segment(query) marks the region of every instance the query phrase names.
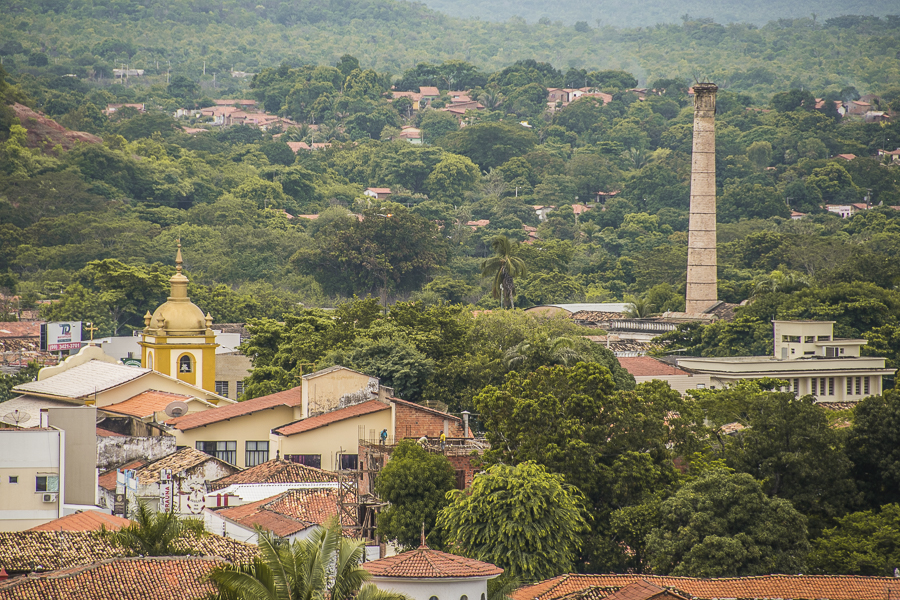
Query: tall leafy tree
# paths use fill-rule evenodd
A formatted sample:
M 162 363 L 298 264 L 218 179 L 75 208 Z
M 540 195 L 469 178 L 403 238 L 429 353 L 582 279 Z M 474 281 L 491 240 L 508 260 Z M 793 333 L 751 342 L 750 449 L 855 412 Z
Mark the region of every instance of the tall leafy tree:
M 821 537 L 813 541 L 813 548 L 808 558 L 809 570 L 814 573 L 858 575 L 869 576 L 895 576 L 894 570 L 900 563 L 900 505 L 894 503 L 883 506 L 878 510 L 874 510 L 851 513 L 840 519 L 835 527 L 824 531 Z
M 581 534 L 588 529 L 582 513 L 583 499 L 581 493 L 560 475 L 548 472 L 546 468 L 533 462 L 526 462 L 516 466 L 496 465 L 476 477 L 470 492 L 457 491 L 452 497 L 452 503 L 441 511 L 437 523 L 443 530 L 449 547 L 458 553 L 501 566 L 508 574 L 527 581 L 544 579 L 571 571 L 582 541 Z
M 900 487 L 900 418 L 900 390 L 892 389 L 886 391 L 880 396 L 873 396 L 865 399 L 856 407 L 854 423 L 847 441 L 848 454 L 853 464 L 853 474 L 861 491 L 863 492 L 865 505 L 874 508 L 895 501 Z
M 648 550 L 654 573 L 698 577 L 729 577 L 764 575 L 775 573 L 797 573 L 802 570 L 809 547 L 805 518 L 786 500 L 767 497 L 751 475 L 714 471 L 699 479 L 686 485 L 660 506 L 660 525 L 648 537 Z
M 411 440 L 403 440 L 392 453 L 389 461 L 376 479 L 375 490 L 380 498 L 391 504 L 378 514 L 378 532 L 386 539 L 394 540 L 402 546 L 409 548 L 417 546 L 420 541 L 421 527 L 425 528 L 426 539 L 432 534 L 439 511 L 450 502 L 445 494 L 455 488 L 455 474 L 452 466 L 445 456 L 429 452 Z M 441 543 L 432 536 L 430 542 L 433 547 Z
M 525 274 L 526 269 L 525 262 L 513 253 L 513 245 L 506 236 L 498 236 L 491 241 L 491 247 L 495 256 L 482 262 L 482 277 L 492 277 L 492 293 L 494 298 L 500 298 L 501 308 L 514 308 L 515 287 L 514 278 Z

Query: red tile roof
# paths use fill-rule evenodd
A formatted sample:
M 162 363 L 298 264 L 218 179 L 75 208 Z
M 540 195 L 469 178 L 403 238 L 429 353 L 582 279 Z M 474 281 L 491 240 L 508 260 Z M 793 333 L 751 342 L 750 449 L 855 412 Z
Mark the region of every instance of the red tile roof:
M 379 400 L 372 400 L 290 423 L 273 430 L 276 434 L 288 436 L 309 431 L 341 421 L 390 409 L 389 405 Z
M 208 484 L 211 492 L 235 484 L 278 483 L 317 482 L 333 482 L 338 481 L 338 474 L 284 460 L 274 459 L 259 465 L 220 479 Z
M 699 599 L 732 598 L 781 599 L 880 600 L 892 595 L 900 595 L 900 579 L 883 577 L 841 576 L 773 575 L 754 577 L 710 579 L 640 575 L 592 575 L 566 574 L 555 578 L 520 588 L 509 596 L 514 600 L 554 600 L 593 588 L 620 589 L 640 579 L 657 586 L 671 588 Z
M 171 403 L 177 401 L 186 402 L 192 398 L 192 396 L 154 390 L 147 390 L 128 399 L 118 403 L 104 406 L 101 410 L 143 418 L 152 416 L 157 412 L 162 412 Z
M 381 195 L 379 194 L 391 194 L 391 190 L 390 188 L 369 187 L 365 190 Z
M 116 486 L 117 469 L 127 470 L 138 469 L 146 465 L 149 461 L 142 459 L 138 459 L 122 465 L 120 467 L 111 469 L 99 475 L 98 480 L 98 486 L 111 492 L 115 492 Z
M 431 86 L 419 86 L 419 92 L 424 96 L 439 96 L 440 93 L 437 87 Z
M 215 591 L 215 587 L 205 580 L 206 575 L 224 560 L 216 557 L 157 557 L 153 558 L 112 558 L 95 563 L 26 577 L 17 577 L 0 583 L 0 599 L 38 600 L 153 600 L 161 598 L 168 600 L 193 600 L 204 597 Z
M 225 405 L 199 412 L 185 415 L 166 421 L 167 424 L 173 426 L 182 431 L 188 430 L 250 414 L 278 406 L 294 407 L 301 404 L 301 385 L 297 387 L 284 391 L 232 404 Z
M 239 472 L 239 468 L 211 455 L 189 447 L 178 449 L 175 453 L 166 456 L 135 470 L 139 485 L 144 485 L 160 481 L 161 469 L 170 469 L 176 475 L 191 468 L 209 461 L 213 461 Z
M 89 510 L 69 515 L 29 529 L 29 531 L 99 531 L 103 525 L 109 530 L 117 530 L 130 524 L 130 520 L 117 516 L 108 514 L 95 510 Z
M 671 598 L 676 599 L 687 600 L 686 597 L 650 583 L 643 579 L 630 584 L 607 596 L 607 600 L 649 600 Z
M 14 338 L 29 337 L 40 338 L 40 326 L 43 322 L 35 321 L 22 321 L 18 322 L 6 322 L 0 323 L 0 338 Z
M 215 514 L 250 529 L 258 526 L 272 532 L 281 538 L 297 533 L 314 525 L 322 524 L 331 517 L 339 514 L 339 496 L 336 490 L 293 489 L 276 496 L 240 506 L 218 510 Z
M 493 578 L 503 573 L 503 569 L 492 564 L 430 549 L 424 545 L 416 549 L 390 557 L 364 563 L 361 565 L 375 577 L 393 577 L 427 579 L 471 577 L 476 578 Z
M 621 366 L 634 376 L 660 376 L 683 375 L 688 375 L 689 373 L 648 356 L 642 356 L 638 357 L 621 357 L 618 359 Z

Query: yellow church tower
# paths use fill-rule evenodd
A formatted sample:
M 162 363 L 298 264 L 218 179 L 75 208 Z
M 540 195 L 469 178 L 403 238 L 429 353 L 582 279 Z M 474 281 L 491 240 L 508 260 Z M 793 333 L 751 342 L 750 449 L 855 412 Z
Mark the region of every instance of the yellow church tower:
M 151 316 L 149 310 L 144 318 L 145 326 L 139 344 L 142 348 L 141 365 L 215 393 L 216 348 L 215 335 L 211 328 L 213 320 L 208 312 L 205 317 L 199 307 L 191 303 L 187 293 L 188 279 L 182 272 L 183 260 L 179 241 L 176 257 L 176 274 L 170 279 L 171 293 L 166 302 L 157 308 Z

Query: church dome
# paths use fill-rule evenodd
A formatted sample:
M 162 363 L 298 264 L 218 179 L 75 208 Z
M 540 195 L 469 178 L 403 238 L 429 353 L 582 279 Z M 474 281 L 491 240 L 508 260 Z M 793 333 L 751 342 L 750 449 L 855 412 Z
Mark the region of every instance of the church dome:
M 212 319 L 210 315 L 205 316 L 200 308 L 191 302 L 187 294 L 188 279 L 182 272 L 182 265 L 183 261 L 179 243 L 176 259 L 176 274 L 170 279 L 171 293 L 166 302 L 159 306 L 151 316 L 149 312 L 144 316 L 146 328 L 152 330 L 156 330 L 158 335 L 204 335 L 206 331 L 212 324 Z

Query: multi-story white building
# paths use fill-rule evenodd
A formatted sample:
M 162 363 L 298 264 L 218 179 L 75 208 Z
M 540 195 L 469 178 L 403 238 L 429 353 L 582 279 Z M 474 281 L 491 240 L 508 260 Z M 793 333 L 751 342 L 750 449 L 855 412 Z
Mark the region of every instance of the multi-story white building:
M 867 343 L 862 339 L 835 339 L 833 335 L 834 321 L 774 321 L 774 351 L 772 356 L 718 357 L 681 357 L 676 359 L 677 367 L 710 376 L 710 387 L 724 387 L 741 379 L 758 379 L 768 377 L 788 380 L 787 389 L 798 395 L 813 395 L 821 402 L 856 402 L 867 396 L 882 394 L 882 377 L 893 375 L 897 369 L 885 368 L 885 358 L 860 356 L 860 348 Z
M 63 512 L 65 485 L 64 477 L 65 453 L 65 431 L 55 427 L 42 427 L 26 429 L 14 428 L 0 429 L 0 531 L 21 531 L 64 516 Z

